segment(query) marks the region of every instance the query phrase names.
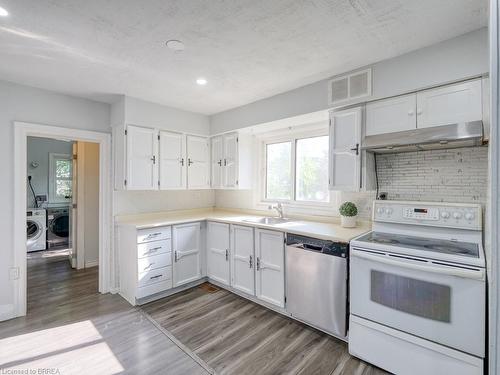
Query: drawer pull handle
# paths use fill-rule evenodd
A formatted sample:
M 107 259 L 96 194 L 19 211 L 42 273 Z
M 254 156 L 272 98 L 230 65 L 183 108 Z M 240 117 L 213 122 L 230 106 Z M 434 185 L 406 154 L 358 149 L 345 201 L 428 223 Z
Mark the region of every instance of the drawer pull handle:
M 229 255 L 229 251 L 227 248 L 225 251 L 225 260 L 228 261 Z
M 259 271 L 261 267 L 260 265 L 260 261 L 259 257 L 257 257 L 256 262 L 256 270 Z
M 174 251 L 174 261 L 177 262 L 178 260 L 177 251 Z
M 161 247 L 154 247 L 156 248 L 151 248 L 151 249 L 146 252 L 148 253 L 153 253 L 161 249 Z
M 162 274 L 158 274 L 160 275 L 157 275 L 150 277 L 150 280 L 156 279 L 162 277 Z
M 253 258 L 251 254 L 249 257 L 249 268 L 251 269 L 253 266 Z
M 151 263 L 146 267 L 144 268 L 144 272 L 145 271 L 151 268 L 154 264 L 155 263 Z
M 150 233 L 146 238 L 148 239 L 161 235 L 161 232 L 157 232 L 153 233 Z

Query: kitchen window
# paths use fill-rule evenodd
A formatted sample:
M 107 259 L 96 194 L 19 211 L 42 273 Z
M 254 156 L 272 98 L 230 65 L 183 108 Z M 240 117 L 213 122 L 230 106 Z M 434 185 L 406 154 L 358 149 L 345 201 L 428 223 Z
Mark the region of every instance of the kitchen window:
M 328 188 L 328 168 L 329 138 L 325 131 L 318 134 L 307 136 L 303 134 L 274 140 L 263 141 L 263 151 L 265 171 L 263 185 L 263 201 L 278 201 L 301 205 L 321 205 L 330 202 L 330 194 Z
M 71 155 L 65 154 L 49 153 L 49 199 L 50 203 L 56 203 L 67 202 L 71 199 L 72 191 L 72 159 Z

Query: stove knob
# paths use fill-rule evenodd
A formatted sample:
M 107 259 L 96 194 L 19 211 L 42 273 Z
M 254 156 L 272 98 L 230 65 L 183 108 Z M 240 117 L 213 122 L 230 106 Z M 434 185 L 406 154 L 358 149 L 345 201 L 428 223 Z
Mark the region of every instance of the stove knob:
M 389 215 L 391 214 L 393 210 L 391 209 L 393 208 L 386 208 L 385 211 L 386 214 Z
M 450 217 L 450 213 L 445 211 L 444 210 L 441 214 L 441 217 L 445 219 L 449 218 Z
M 474 214 L 472 213 L 467 213 L 466 212 L 465 217 L 467 220 L 471 220 L 474 219 Z
M 462 213 L 460 212 L 454 212 L 453 217 L 456 219 L 460 219 L 462 217 Z

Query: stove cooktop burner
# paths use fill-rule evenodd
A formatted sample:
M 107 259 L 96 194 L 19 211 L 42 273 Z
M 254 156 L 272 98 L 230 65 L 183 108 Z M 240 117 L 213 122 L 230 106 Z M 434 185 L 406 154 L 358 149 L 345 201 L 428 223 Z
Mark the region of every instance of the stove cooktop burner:
M 459 242 L 457 241 L 427 238 L 379 232 L 371 232 L 359 238 L 358 241 L 362 242 L 382 244 L 397 246 L 411 249 L 427 251 L 460 256 L 479 258 L 479 246 L 475 243 Z

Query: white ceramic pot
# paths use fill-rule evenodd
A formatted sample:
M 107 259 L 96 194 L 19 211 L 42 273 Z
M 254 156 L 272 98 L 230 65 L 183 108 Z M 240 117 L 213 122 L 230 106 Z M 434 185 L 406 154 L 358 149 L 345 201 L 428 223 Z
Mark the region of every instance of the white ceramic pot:
M 356 227 L 356 224 L 357 216 L 341 216 L 341 226 L 345 228 L 352 228 Z

